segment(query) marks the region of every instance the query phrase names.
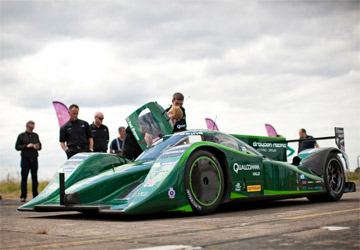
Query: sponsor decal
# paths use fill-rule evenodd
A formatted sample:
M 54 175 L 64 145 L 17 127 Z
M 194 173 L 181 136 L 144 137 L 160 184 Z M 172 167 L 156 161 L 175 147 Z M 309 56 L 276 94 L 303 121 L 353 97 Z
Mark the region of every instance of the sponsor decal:
M 238 173 L 238 171 L 243 170 L 260 170 L 260 166 L 259 165 L 245 164 L 241 164 L 239 165 L 238 163 L 234 163 L 233 168 L 234 172 Z
M 304 180 L 301 182 L 303 185 L 307 184 L 307 182 L 308 181 Z
M 166 162 L 161 162 L 160 165 L 161 167 L 172 166 L 176 164 L 178 162 L 176 161 L 170 161 Z
M 240 192 L 241 190 L 241 185 L 242 184 L 238 183 L 236 184 L 235 185 L 235 191 Z
M 150 180 L 149 180 L 145 183 L 144 187 L 153 187 L 156 183 L 156 181 Z
M 308 184 L 313 184 L 315 182 L 313 181 L 308 181 Z
M 74 170 L 74 168 L 63 168 L 63 170 L 61 170 L 65 173 L 66 172 L 73 172 Z
M 257 192 L 261 191 L 261 185 L 248 185 L 247 188 L 247 192 Z
M 345 150 L 344 135 L 344 128 L 335 127 L 335 141 L 338 148 L 342 150 Z
M 188 189 L 186 189 L 186 193 L 188 198 L 190 202 L 194 207 L 195 208 L 200 211 L 201 211 L 201 207 L 193 198 L 191 194 L 191 191 Z
M 306 189 L 310 190 L 314 190 L 314 187 L 311 187 L 311 186 Z
M 186 150 L 171 150 L 173 151 L 168 151 L 163 153 L 162 155 L 173 154 L 181 154 Z
M 167 170 L 159 169 L 161 170 L 154 170 L 150 172 L 153 174 L 168 173 L 171 171 Z
M 302 190 L 306 190 L 306 186 L 302 186 L 301 188 Z
M 127 119 L 127 120 L 129 127 L 136 139 L 137 140 L 139 141 L 139 138 L 134 127 L 131 122 L 130 119 Z
M 317 186 L 316 185 L 315 190 L 322 190 L 324 188 L 321 186 Z
M 301 180 L 304 180 L 308 178 L 303 174 L 301 174 L 300 177 Z
M 182 133 L 176 133 L 179 135 L 203 135 L 203 132 L 184 132 Z
M 315 181 L 315 183 L 320 184 L 324 183 L 322 182 L 324 181 Z
M 253 145 L 254 147 L 269 148 L 273 147 L 278 148 L 287 148 L 286 143 L 276 143 L 260 142 L 253 142 Z
M 185 150 L 172 150 L 174 151 L 169 151 L 165 152 L 159 156 L 159 159 L 163 159 L 176 157 L 184 153 Z
M 176 192 L 175 191 L 173 188 L 174 187 L 170 187 L 168 193 L 168 195 L 170 199 L 174 199 L 175 197 Z
M 185 124 L 183 125 L 178 124 L 177 127 L 178 129 L 185 128 L 186 125 Z
M 260 176 L 260 172 L 253 172 L 252 175 L 255 176 Z

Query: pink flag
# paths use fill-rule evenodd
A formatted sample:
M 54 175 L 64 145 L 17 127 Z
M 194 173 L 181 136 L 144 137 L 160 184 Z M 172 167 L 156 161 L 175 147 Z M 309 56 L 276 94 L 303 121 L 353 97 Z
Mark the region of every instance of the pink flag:
M 211 130 L 219 131 L 219 130 L 216 124 L 213 120 L 209 118 L 205 118 L 206 124 L 207 124 L 207 128 Z
M 272 126 L 269 124 L 265 124 L 266 129 L 268 134 L 268 136 L 273 137 L 277 137 L 278 135 L 276 131 L 273 126 Z
M 55 109 L 59 124 L 60 127 L 67 122 L 70 118 L 68 111 L 68 108 L 63 103 L 55 101 L 53 101 L 53 104 Z

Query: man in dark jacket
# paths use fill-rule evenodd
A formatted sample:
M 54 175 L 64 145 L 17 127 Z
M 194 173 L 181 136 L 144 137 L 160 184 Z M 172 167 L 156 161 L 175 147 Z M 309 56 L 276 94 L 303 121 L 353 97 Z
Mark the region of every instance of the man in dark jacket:
M 32 183 L 32 187 L 33 199 L 38 195 L 38 181 L 37 177 L 38 165 L 38 151 L 41 150 L 41 144 L 39 138 L 37 134 L 33 132 L 35 125 L 34 121 L 28 121 L 26 124 L 26 131 L 20 134 L 17 139 L 15 147 L 17 151 L 21 151 L 21 178 L 22 176 L 21 185 L 21 194 L 20 198 L 22 202 L 26 202 L 27 192 L 27 180 L 29 172 L 31 171 Z
M 109 131 L 107 127 L 103 124 L 104 116 L 102 112 L 96 112 L 94 117 L 94 121 L 90 126 L 92 132 L 94 144 L 93 151 L 96 152 L 107 152 L 109 139 Z
M 173 133 L 182 131 L 186 131 L 187 126 L 186 121 L 186 117 L 185 110 L 183 107 L 184 97 L 182 93 L 181 93 L 178 92 L 173 94 L 172 103 L 172 105 L 168 108 L 166 110 L 167 113 L 172 107 L 172 106 L 176 106 L 180 107 L 183 113 L 183 118 L 178 120 L 174 126 Z
M 60 144 L 62 148 L 66 153 L 68 159 L 74 155 L 81 152 L 93 152 L 93 138 L 91 130 L 89 124 L 85 121 L 78 119 L 79 106 L 73 103 L 69 108 L 70 120 L 63 125 L 60 129 Z
M 306 130 L 304 128 L 300 128 L 302 129 L 299 129 L 299 137 L 300 135 L 299 142 L 298 153 L 299 153 L 303 150 L 311 148 L 318 148 L 319 146 L 316 140 L 302 141 L 300 140 L 305 139 L 310 139 L 314 137 L 312 136 L 307 134 Z

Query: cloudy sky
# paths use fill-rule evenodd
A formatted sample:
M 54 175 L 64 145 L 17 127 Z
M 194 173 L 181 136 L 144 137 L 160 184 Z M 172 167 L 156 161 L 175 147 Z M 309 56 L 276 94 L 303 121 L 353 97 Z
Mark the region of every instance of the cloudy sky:
M 102 111 L 105 116 L 104 124 L 110 128 L 112 140 L 117 136 L 117 127 L 125 124 L 125 118 L 138 107 L 149 101 L 156 101 L 164 107 L 170 105 L 172 93 L 180 91 L 185 94 L 188 128 L 205 128 L 205 116 L 214 119 L 223 132 L 257 135 L 266 135 L 264 123 L 271 123 L 279 133 L 290 139 L 298 139 L 298 128 L 307 128 L 309 134 L 317 137 L 334 135 L 334 126 L 345 127 L 345 146 L 349 156 L 352 171 L 357 165 L 357 157 L 360 153 L 360 133 L 359 10 L 359 1 L 293 0 L 248 1 L 230 0 L 173 0 L 130 1 L 114 0 L 93 1 L 71 0 L 0 0 L 1 19 L 0 98 L 1 102 L 0 147 L 0 178 L 5 178 L 7 174 L 18 175 L 20 157 L 14 146 L 18 134 L 25 130 L 25 123 L 32 118 L 36 123 L 35 131 L 39 134 L 43 146 L 39 160 L 39 179 L 48 179 L 66 159 L 58 141 L 59 129 L 52 101 L 60 101 L 68 105 L 75 103 L 81 107 L 79 117 L 91 123 L 95 112 Z M 334 141 L 319 141 L 320 146 L 335 146 Z

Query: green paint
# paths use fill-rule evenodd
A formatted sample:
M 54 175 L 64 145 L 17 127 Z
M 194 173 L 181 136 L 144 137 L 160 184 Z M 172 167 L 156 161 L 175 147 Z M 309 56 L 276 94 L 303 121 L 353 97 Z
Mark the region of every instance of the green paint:
M 234 199 L 237 198 L 246 198 L 249 197 L 245 195 L 232 192 L 231 193 L 230 198 Z
M 193 211 L 190 205 L 186 205 L 184 206 L 173 209 L 167 211 L 171 212 L 181 211 L 188 212 L 193 212 Z
M 264 190 L 264 194 L 267 195 L 276 195 L 297 194 L 314 193 L 321 193 L 325 191 L 321 190 L 316 190 L 300 191 L 285 191 L 269 190 Z

